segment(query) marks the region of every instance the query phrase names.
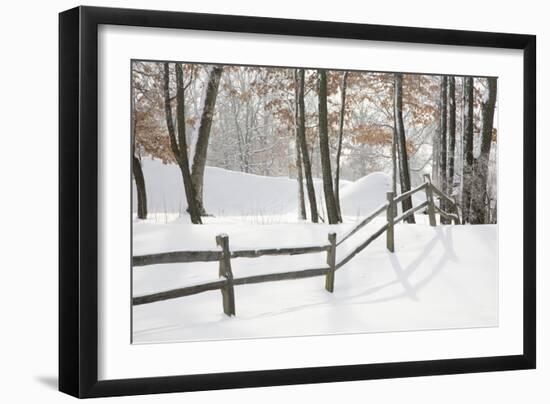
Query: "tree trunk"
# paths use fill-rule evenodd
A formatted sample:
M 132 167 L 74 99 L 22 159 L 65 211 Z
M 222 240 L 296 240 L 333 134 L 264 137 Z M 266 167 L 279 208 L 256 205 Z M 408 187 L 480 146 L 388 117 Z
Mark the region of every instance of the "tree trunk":
M 463 187 L 462 192 L 462 208 L 463 224 L 471 222 L 470 216 L 471 194 L 471 190 L 473 163 L 473 114 L 474 110 L 473 87 L 473 77 L 464 77 L 464 92 L 463 133 L 463 178 L 462 182 Z
M 133 176 L 135 181 L 137 193 L 137 214 L 139 219 L 147 219 L 147 202 L 145 182 L 140 160 L 134 155 L 132 157 L 132 166 Z
M 297 102 L 298 117 L 297 122 L 297 137 L 299 138 L 299 142 L 307 190 L 311 217 L 311 221 L 318 224 L 318 214 L 315 190 L 313 181 L 311 163 L 309 151 L 305 134 L 305 105 L 304 98 L 305 74 L 303 69 L 295 70 L 295 86 Z
M 181 64 L 176 63 L 176 69 L 177 91 L 176 97 L 177 107 L 176 114 L 178 135 L 176 140 L 176 134 L 173 121 L 169 90 L 170 86 L 169 67 L 169 63 L 164 62 L 164 97 L 166 122 L 170 140 L 170 145 L 175 158 L 182 174 L 187 203 L 192 224 L 202 224 L 200 212 L 196 203 L 196 197 L 190 173 L 185 132 L 185 119 L 184 96 L 183 73 Z
M 434 131 L 433 137 L 432 158 L 432 176 L 431 176 L 433 184 L 439 184 L 439 175 L 440 169 L 439 165 L 440 145 L 440 139 L 439 122 L 438 125 L 438 130 Z
M 196 194 L 197 206 L 202 216 L 206 215 L 203 200 L 203 194 L 204 174 L 206 163 L 210 132 L 214 113 L 221 75 L 224 67 L 218 66 L 213 66 L 209 72 L 204 95 L 204 99 L 202 113 L 199 125 L 193 159 L 192 172 L 191 176 Z
M 339 222 L 334 193 L 333 188 L 332 174 L 330 158 L 330 154 L 328 134 L 327 109 L 327 79 L 325 70 L 318 69 L 318 106 L 319 128 L 319 135 L 320 155 L 324 194 L 328 220 L 329 224 L 335 224 Z
M 302 160 L 300 148 L 299 129 L 298 120 L 299 122 L 299 116 L 298 99 L 296 96 L 295 105 L 295 142 L 296 164 L 297 173 L 298 189 L 298 199 L 299 218 L 302 220 L 306 220 L 307 218 L 304 195 L 303 174 L 302 164 Z
M 397 195 L 397 176 L 398 172 L 397 161 L 397 139 L 396 124 L 395 113 L 394 116 L 394 125 L 392 133 L 392 144 L 391 148 L 392 168 L 392 191 L 394 195 Z M 397 215 L 397 209 L 394 209 L 394 214 Z
M 479 157 L 475 159 L 474 166 L 474 173 L 472 193 L 472 209 L 471 224 L 479 224 L 487 222 L 485 217 L 487 194 L 487 186 L 488 170 L 491 147 L 493 130 L 494 114 L 496 101 L 497 83 L 497 78 L 487 78 L 488 88 L 487 94 L 482 103 L 481 112 L 482 125 L 481 128 L 481 144 Z
M 395 112 L 394 110 L 393 119 L 392 144 L 391 147 L 392 169 L 392 185 L 391 183 L 393 195 L 398 195 L 397 190 L 398 161 L 397 132 L 396 127 L 397 129 L 396 116 Z M 396 205 L 392 211 L 395 218 L 398 214 Z
M 344 123 L 345 115 L 345 107 L 346 91 L 348 71 L 343 73 L 341 88 L 341 101 L 339 119 L 339 131 L 338 144 L 336 158 L 336 168 L 334 184 L 334 188 L 336 207 L 338 215 L 339 221 L 342 222 L 342 215 L 341 211 L 339 194 L 340 166 L 340 161 L 342 148 L 343 134 Z
M 448 80 L 447 76 L 442 76 L 441 79 L 440 89 L 439 110 L 440 114 L 439 121 L 439 166 L 438 185 L 445 194 L 447 193 L 447 133 L 447 84 Z M 440 198 L 440 208 L 445 211 L 445 201 Z M 450 222 L 442 217 L 440 217 L 440 222 L 443 224 L 447 224 Z
M 141 163 L 135 152 L 136 146 L 136 116 L 135 111 L 133 115 L 132 126 L 132 137 L 131 141 L 132 161 L 132 171 L 134 180 L 136 185 L 137 197 L 137 215 L 139 219 L 147 219 L 147 202 L 145 181 L 142 168 Z
M 401 193 L 407 192 L 411 189 L 410 176 L 406 143 L 406 139 L 402 111 L 403 107 L 402 102 L 402 74 L 396 73 L 398 74 L 394 74 L 394 111 L 395 129 L 397 140 L 397 145 L 399 153 Z M 412 208 L 412 200 L 410 196 L 403 200 L 402 205 L 402 210 L 404 212 Z M 411 215 L 404 220 L 409 223 L 415 223 L 414 215 Z
M 450 76 L 448 80 L 448 154 L 448 165 L 447 188 L 448 195 L 453 195 L 454 174 L 455 170 L 455 155 L 456 133 L 456 113 L 455 84 L 455 76 Z
M 437 130 L 433 134 L 432 141 L 433 139 L 432 152 L 432 172 L 431 179 L 433 184 L 439 185 L 440 181 L 439 182 L 440 170 L 440 153 L 441 149 L 440 144 L 440 134 L 441 118 L 439 115 L 438 119 L 438 123 Z M 439 99 L 438 104 L 439 112 L 441 107 L 441 99 Z

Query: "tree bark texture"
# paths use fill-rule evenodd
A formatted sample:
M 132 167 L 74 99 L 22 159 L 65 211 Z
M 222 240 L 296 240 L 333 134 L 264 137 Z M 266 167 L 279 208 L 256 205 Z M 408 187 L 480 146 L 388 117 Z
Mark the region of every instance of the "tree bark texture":
M 185 130 L 185 115 L 184 98 L 183 71 L 180 63 L 175 64 L 176 73 L 177 91 L 176 96 L 177 107 L 176 109 L 177 129 L 177 139 L 173 120 L 170 96 L 170 84 L 169 63 L 164 63 L 164 98 L 166 122 L 170 140 L 170 146 L 182 174 L 187 203 L 192 224 L 202 224 L 200 213 L 197 205 L 195 192 L 190 173 Z
M 203 200 L 203 193 L 204 177 L 210 133 L 215 109 L 216 100 L 223 68 L 222 66 L 213 66 L 209 72 L 204 95 L 204 99 L 202 113 L 200 120 L 194 154 L 191 175 L 196 194 L 197 206 L 202 216 L 206 215 Z
M 298 126 L 299 116 L 298 99 L 296 96 L 295 109 L 295 138 L 296 168 L 297 172 L 298 192 L 298 202 L 299 218 L 302 220 L 306 220 L 307 216 L 305 204 L 305 200 L 303 178 L 303 173 L 302 160 L 300 147 L 299 128 Z
M 340 186 L 339 187 L 340 173 L 340 163 L 342 147 L 343 137 L 343 133 L 345 114 L 345 108 L 346 92 L 348 72 L 347 71 L 343 73 L 341 88 L 341 101 L 339 119 L 339 131 L 338 144 L 336 158 L 336 164 L 334 186 L 335 199 L 338 216 L 340 223 L 342 220 L 342 216 L 340 202 L 339 192 Z
M 323 187 L 328 220 L 329 224 L 335 224 L 339 222 L 334 193 L 333 188 L 332 174 L 330 156 L 328 133 L 327 110 L 327 78 L 325 69 L 318 69 L 318 106 L 319 128 L 319 136 L 320 154 L 323 183 Z
M 439 167 L 438 184 L 443 193 L 447 194 L 447 119 L 447 86 L 448 80 L 447 76 L 442 76 L 440 86 L 439 113 L 440 113 L 439 120 Z M 445 201 L 440 200 L 440 208 L 445 211 Z M 443 224 L 448 224 L 449 222 L 441 216 L 439 221 Z
M 410 173 L 408 161 L 408 157 L 406 143 L 406 138 L 403 120 L 402 86 L 402 74 L 398 73 L 394 75 L 394 107 L 395 129 L 397 140 L 397 145 L 399 153 L 401 193 L 408 192 L 411 188 Z M 410 196 L 402 200 L 402 210 L 404 212 L 412 208 L 412 200 Z M 409 223 L 415 223 L 414 215 L 410 215 L 404 220 Z
M 392 192 L 397 196 L 397 176 L 398 172 L 397 155 L 397 139 L 396 124 L 395 113 L 394 115 L 394 124 L 392 134 L 392 145 L 391 149 L 392 169 Z
M 305 103 L 304 99 L 305 77 L 305 73 L 303 69 L 295 70 L 295 76 L 298 117 L 297 122 L 297 137 L 299 138 L 299 142 L 303 166 L 310 209 L 311 221 L 318 224 L 318 214 L 316 197 L 312 174 L 312 170 L 310 156 L 305 133 Z
M 134 116 L 132 122 L 132 137 L 131 141 L 132 143 L 131 147 L 132 151 L 132 169 L 133 177 L 135 182 L 137 194 L 137 215 L 139 219 L 147 219 L 147 205 L 146 186 L 140 159 L 136 155 L 135 134 L 136 128 L 136 124 L 135 111 Z
M 471 195 L 472 174 L 474 158 L 473 157 L 473 116 L 474 110 L 473 87 L 473 77 L 464 77 L 463 102 L 464 107 L 463 116 L 463 168 L 462 181 L 463 185 L 462 194 L 462 206 L 463 224 L 470 223 Z
M 447 179 L 447 195 L 452 196 L 453 192 L 453 188 L 455 168 L 455 156 L 456 134 L 456 116 L 455 77 L 451 75 L 448 79 L 448 150 L 447 154 L 448 159 Z
M 482 103 L 481 112 L 481 141 L 479 157 L 475 159 L 474 166 L 474 173 L 472 193 L 472 200 L 471 223 L 476 224 L 486 223 L 487 189 L 488 170 L 492 139 L 493 132 L 494 114 L 496 102 L 497 86 L 497 78 L 487 78 L 488 87 L 487 94 Z
M 132 157 L 132 166 L 133 176 L 135 181 L 137 193 L 137 214 L 139 219 L 147 219 L 147 200 L 145 182 L 140 160 L 134 154 Z

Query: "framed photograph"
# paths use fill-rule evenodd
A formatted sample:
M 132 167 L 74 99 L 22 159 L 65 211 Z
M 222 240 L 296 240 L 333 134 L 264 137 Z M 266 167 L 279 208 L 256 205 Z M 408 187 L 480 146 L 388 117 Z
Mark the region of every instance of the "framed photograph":
M 59 389 L 78 398 L 524 369 L 535 369 L 535 272 L 536 250 L 535 168 L 536 36 L 525 35 L 157 11 L 79 7 L 59 14 L 60 149 Z

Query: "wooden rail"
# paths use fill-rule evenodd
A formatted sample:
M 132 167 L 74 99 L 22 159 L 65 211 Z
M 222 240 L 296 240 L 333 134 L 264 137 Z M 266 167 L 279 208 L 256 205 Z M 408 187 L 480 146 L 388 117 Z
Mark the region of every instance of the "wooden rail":
M 222 253 L 218 251 L 203 250 L 205 251 L 179 251 L 137 256 L 132 257 L 132 265 L 136 267 L 139 266 L 145 266 L 157 264 L 179 263 L 202 262 L 208 262 L 219 261 Z M 277 255 L 296 255 L 323 252 L 329 249 L 331 245 L 319 246 L 289 248 L 257 249 L 253 250 L 239 250 L 231 251 L 231 258 L 253 258 L 262 256 Z
M 238 278 L 234 279 L 234 285 L 242 285 L 260 283 L 265 282 L 278 281 L 300 279 L 324 275 L 328 274 L 331 269 L 327 267 L 325 268 L 320 268 L 308 269 L 297 271 L 291 271 L 285 272 L 256 275 L 242 278 Z
M 387 230 L 389 224 L 386 224 L 380 228 L 369 237 L 362 243 L 357 247 L 336 265 L 336 269 L 339 269 L 348 262 L 356 255 L 363 250 L 372 242 Z
M 437 186 L 432 185 L 432 190 L 434 194 L 435 194 L 442 199 L 454 206 L 455 204 L 454 200 L 449 197 L 436 187 Z
M 182 297 L 196 294 L 212 290 L 217 290 L 223 288 L 226 284 L 226 280 L 221 280 L 175 289 L 137 297 L 133 297 L 132 302 L 133 305 L 138 305 Z
M 145 266 L 157 264 L 179 263 L 200 262 L 206 262 L 219 261 L 221 254 L 219 251 L 176 251 L 172 252 L 168 252 L 155 254 L 136 256 L 132 257 L 132 264 L 134 267 L 139 266 Z
M 453 220 L 454 224 L 460 224 L 460 215 L 458 205 L 453 199 L 446 195 L 434 185 L 430 183 L 432 192 L 438 196 L 441 199 L 445 201 L 445 208 L 450 207 L 450 212 L 446 212 L 441 207 L 437 207 L 434 203 L 435 210 L 443 217 L 449 220 Z
M 401 221 L 419 211 L 427 207 L 428 206 L 428 202 L 426 201 L 417 206 L 410 209 L 403 213 L 399 216 L 395 218 L 394 217 L 393 223 L 397 223 Z
M 330 245 L 326 245 L 324 246 L 301 247 L 293 248 L 283 248 L 269 249 L 247 250 L 239 250 L 231 252 L 231 258 L 240 258 L 244 257 L 249 258 L 253 258 L 262 256 L 277 255 L 298 255 L 302 254 L 315 253 L 327 251 L 330 247 Z
M 409 197 L 418 192 L 423 190 L 427 185 L 427 183 L 424 183 L 412 189 L 395 197 L 393 201 L 396 204 L 401 202 L 408 197 Z
M 440 207 L 435 206 L 435 211 L 441 215 L 439 216 L 441 216 L 448 220 L 451 220 L 455 223 L 453 224 L 458 224 L 460 223 L 460 219 L 458 215 L 456 214 L 449 213 L 445 212 L 439 208 Z
M 385 203 L 378 208 L 372 213 L 367 217 L 364 219 L 348 233 L 337 243 L 337 246 L 341 244 L 357 232 L 366 225 L 371 222 L 371 221 L 382 213 L 385 212 L 388 207 L 388 203 Z
M 204 283 L 132 298 L 132 302 L 134 306 L 178 298 L 215 290 L 221 290 L 224 313 L 229 316 L 236 315 L 234 287 L 244 285 L 267 282 L 300 279 L 321 276 L 325 276 L 325 289 L 332 293 L 334 289 L 335 273 L 385 232 L 387 248 L 390 252 L 394 252 L 394 225 L 424 208 L 429 216 L 430 227 L 436 225 L 436 212 L 446 219 L 451 220 L 456 224 L 461 223 L 457 204 L 432 184 L 429 175 L 424 175 L 425 182 L 415 188 L 396 196 L 391 192 L 387 192 L 387 201 L 359 223 L 338 242 L 336 233 L 329 233 L 328 245 L 290 248 L 278 248 L 231 251 L 229 247 L 229 237 L 223 233 L 215 238 L 220 251 L 182 251 L 136 256 L 132 259 L 133 266 L 145 266 L 157 264 L 219 261 L 219 280 Z M 231 259 L 278 255 L 295 255 L 326 252 L 327 267 L 270 273 L 238 278 L 234 278 L 231 266 Z M 336 256 L 337 247 L 385 211 L 386 223 L 379 228 L 337 263 Z M 397 216 L 397 204 L 405 199 L 421 191 L 426 193 L 426 201 Z M 435 205 L 434 194 L 445 201 L 452 212 L 448 212 Z

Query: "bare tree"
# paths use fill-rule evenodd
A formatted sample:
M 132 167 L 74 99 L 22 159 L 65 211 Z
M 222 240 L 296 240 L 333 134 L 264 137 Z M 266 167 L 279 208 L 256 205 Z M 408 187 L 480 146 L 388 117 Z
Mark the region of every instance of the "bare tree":
M 486 208 L 489 203 L 487 189 L 487 183 L 491 146 L 493 134 L 494 112 L 495 111 L 497 87 L 497 78 L 487 78 L 487 85 L 488 87 L 486 95 L 483 100 L 481 108 L 481 141 L 479 157 L 476 158 L 474 164 L 474 173 L 472 193 L 472 200 L 471 223 L 476 224 L 486 223 Z
M 438 158 L 439 162 L 439 167 L 438 184 L 443 192 L 447 194 L 447 125 L 447 86 L 448 80 L 447 76 L 442 76 L 440 86 L 439 113 L 439 154 Z M 440 205 L 441 209 L 445 210 L 445 201 L 440 199 Z M 449 223 L 444 217 L 440 217 L 441 224 Z
M 136 185 L 137 195 L 137 214 L 139 219 L 147 219 L 147 201 L 145 181 L 141 164 L 141 162 L 136 154 L 136 146 L 135 148 L 136 138 L 135 134 L 136 130 L 136 113 L 135 110 L 133 114 L 132 125 L 132 171 L 134 180 Z
M 339 221 L 342 221 L 342 216 L 340 204 L 339 190 L 340 186 L 340 163 L 342 148 L 343 137 L 343 133 L 345 114 L 345 110 L 346 92 L 348 72 L 346 71 L 342 75 L 341 90 L 340 110 L 339 117 L 339 125 L 338 142 L 336 158 L 336 167 L 334 183 L 334 189 L 336 206 L 338 214 Z
M 396 126 L 397 128 L 395 112 L 394 113 L 394 125 L 392 129 L 391 157 L 392 163 L 392 191 L 394 195 L 397 195 L 397 176 L 398 172 L 397 155 L 397 135 Z M 397 212 L 395 208 L 393 214 L 396 216 Z
M 453 195 L 453 189 L 455 166 L 455 156 L 456 134 L 456 111 L 455 88 L 455 77 L 451 75 L 448 79 L 448 154 L 448 159 L 447 191 L 449 195 Z
M 298 97 L 295 97 L 295 139 L 295 147 L 296 161 L 295 159 L 297 173 L 298 191 L 298 200 L 299 218 L 303 220 L 307 219 L 304 194 L 303 173 L 302 160 L 300 147 L 299 124 L 298 126 L 299 116 Z
M 339 220 L 333 188 L 332 174 L 330 158 L 330 154 L 328 134 L 327 109 L 327 79 L 325 70 L 319 68 L 318 73 L 318 106 L 319 128 L 319 135 L 320 155 L 324 194 L 328 220 L 329 224 L 337 224 Z
M 188 208 L 191 220 L 193 224 L 202 224 L 200 213 L 197 205 L 195 192 L 190 173 L 185 130 L 185 87 L 183 81 L 183 70 L 180 63 L 175 63 L 176 77 L 176 101 L 177 139 L 173 121 L 170 92 L 170 80 L 169 63 L 164 62 L 164 93 L 166 122 L 169 135 L 171 148 L 182 175 Z
M 464 77 L 463 96 L 464 101 L 463 102 L 464 107 L 463 116 L 463 167 L 462 182 L 463 186 L 462 191 L 462 209 L 463 223 L 470 223 L 471 190 L 473 163 L 473 131 L 474 125 L 473 121 L 474 109 L 474 92 L 473 77 Z
M 223 70 L 223 66 L 212 66 L 209 70 L 204 96 L 203 107 L 198 130 L 193 159 L 192 172 L 191 176 L 196 194 L 197 206 L 201 215 L 206 215 L 203 200 L 203 195 L 204 173 L 206 164 L 208 147 L 210 134 L 221 75 Z
M 397 145 L 399 153 L 401 193 L 408 192 L 411 188 L 410 175 L 405 132 L 403 120 L 402 81 L 402 74 L 396 73 L 394 76 L 394 100 L 395 132 L 397 140 Z M 402 204 L 402 208 L 404 212 L 412 208 L 412 201 L 410 196 L 403 200 Z M 414 215 L 410 215 L 405 220 L 409 223 L 415 223 Z
M 310 157 L 305 132 L 305 105 L 304 98 L 305 76 L 304 69 L 299 69 L 295 71 L 295 90 L 297 101 L 298 118 L 297 121 L 297 130 L 296 134 L 299 139 L 300 148 L 305 177 L 311 216 L 311 222 L 318 223 L 318 214 L 315 190 L 313 181 Z

